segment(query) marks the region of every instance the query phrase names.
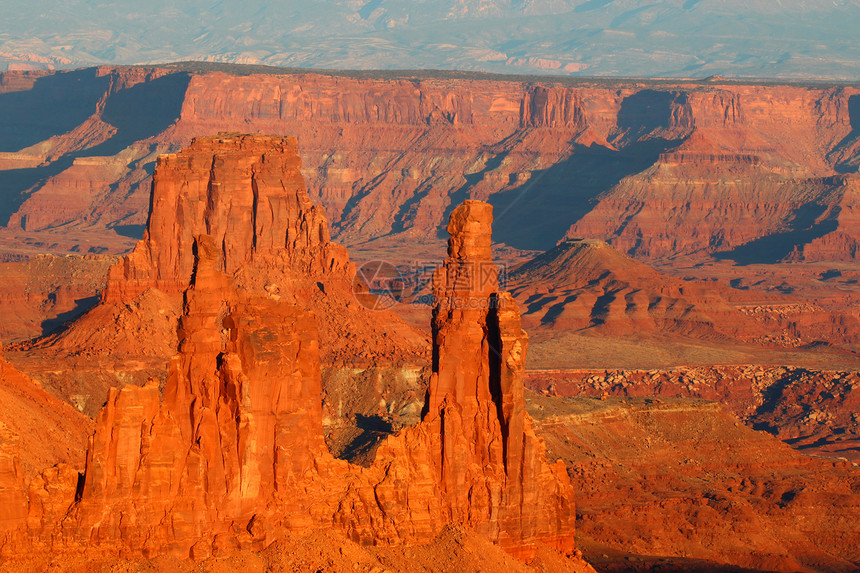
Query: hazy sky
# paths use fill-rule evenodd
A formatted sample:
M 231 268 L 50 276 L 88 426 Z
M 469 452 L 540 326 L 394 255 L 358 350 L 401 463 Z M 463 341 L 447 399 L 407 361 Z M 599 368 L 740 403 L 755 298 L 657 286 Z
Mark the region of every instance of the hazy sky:
M 860 26 L 860 1 L 736 0 L 446 0 L 434 1 L 352 0 L 304 1 L 280 0 L 186 0 L 177 7 L 175 0 L 64 0 L 3 0 L 0 9 L 0 64 L 73 67 L 103 63 L 152 63 L 190 59 L 307 67 L 348 68 L 450 68 L 516 73 L 702 77 L 707 75 L 860 79 L 860 44 L 855 37 Z

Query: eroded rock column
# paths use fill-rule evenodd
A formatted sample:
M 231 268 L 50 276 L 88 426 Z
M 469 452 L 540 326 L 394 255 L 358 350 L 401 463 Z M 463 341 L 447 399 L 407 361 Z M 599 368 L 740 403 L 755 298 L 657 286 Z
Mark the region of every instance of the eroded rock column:
M 533 542 L 537 537 L 564 550 L 573 548 L 574 511 L 570 484 L 563 463 L 548 464 L 543 443 L 535 434 L 524 408 L 523 377 L 528 337 L 521 327 L 518 308 L 509 294 L 498 290 L 498 271 L 491 258 L 492 205 L 470 200 L 457 207 L 450 216 L 448 257 L 434 275 L 433 344 L 433 371 L 423 423 L 433 426 L 431 433 L 440 437 L 431 444 L 441 486 L 448 501 L 453 520 L 470 525 L 516 554 L 527 555 L 533 551 Z

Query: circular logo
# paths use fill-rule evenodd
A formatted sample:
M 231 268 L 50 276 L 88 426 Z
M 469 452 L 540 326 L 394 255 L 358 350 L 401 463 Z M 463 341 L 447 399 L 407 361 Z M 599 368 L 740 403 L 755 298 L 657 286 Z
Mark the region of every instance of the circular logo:
M 405 291 L 407 287 L 406 280 L 395 266 L 386 261 L 373 260 L 363 263 L 357 270 L 353 283 L 352 288 L 355 299 L 363 306 L 372 310 L 383 310 L 388 309 L 401 302 Z

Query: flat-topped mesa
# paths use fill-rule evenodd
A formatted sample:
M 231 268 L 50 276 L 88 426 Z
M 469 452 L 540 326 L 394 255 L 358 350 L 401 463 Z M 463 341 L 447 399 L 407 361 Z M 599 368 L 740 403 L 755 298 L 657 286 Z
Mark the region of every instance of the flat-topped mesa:
M 534 552 L 535 538 L 565 550 L 573 549 L 574 512 L 571 486 L 563 463 L 548 464 L 543 443 L 534 433 L 531 420 L 524 410 L 523 378 L 528 335 L 521 329 L 519 310 L 509 293 L 498 291 L 498 271 L 491 259 L 492 207 L 487 203 L 468 200 L 450 214 L 448 258 L 434 276 L 433 343 L 433 365 L 424 423 L 440 433 L 442 439 L 432 443 L 434 459 L 454 520 L 468 523 L 516 555 L 527 556 Z M 487 491 L 487 498 L 475 495 L 475 491 Z
M 177 153 L 160 156 L 153 178 L 150 215 L 144 237 L 132 252 L 111 269 L 103 300 L 110 302 L 129 299 L 152 287 L 168 293 L 181 293 L 190 283 L 194 262 L 192 247 L 195 236 L 205 234 L 213 237 L 222 255 L 219 270 L 231 274 L 244 265 L 274 258 L 286 261 L 293 270 L 314 275 L 327 274 L 350 280 L 352 275 L 346 249 L 330 241 L 329 227 L 323 209 L 313 204 L 308 196 L 300 170 L 301 166 L 296 139 L 270 136 L 223 135 L 195 138 L 190 146 Z

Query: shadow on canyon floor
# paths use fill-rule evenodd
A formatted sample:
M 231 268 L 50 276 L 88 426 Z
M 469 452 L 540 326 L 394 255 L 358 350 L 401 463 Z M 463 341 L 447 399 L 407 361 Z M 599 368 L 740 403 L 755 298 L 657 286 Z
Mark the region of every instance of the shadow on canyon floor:
M 10 218 L 30 196 L 50 179 L 72 166 L 76 158 L 115 155 L 135 142 L 145 140 L 162 132 L 179 118 L 182 102 L 190 77 L 186 74 L 172 74 L 121 90 L 109 96 L 101 113 L 101 119 L 117 128 L 115 134 L 104 142 L 90 148 L 66 154 L 49 164 L 33 168 L 0 171 L 0 226 L 8 225 Z M 51 80 L 48 86 L 26 91 L 0 95 L 0 125 L 12 124 L 8 133 L 0 133 L 0 151 L 17 151 L 73 129 L 97 111 L 97 101 L 110 88 L 106 82 L 88 80 L 88 75 L 68 77 L 65 73 L 40 79 L 35 83 Z M 66 87 L 69 91 L 69 101 L 53 101 Z M 83 70 L 79 73 L 92 75 L 93 70 Z M 21 115 L 14 122 L 10 118 L 16 113 Z
M 333 441 L 329 440 L 329 448 L 332 454 L 336 457 L 367 468 L 372 464 L 379 446 L 383 440 L 397 431 L 392 422 L 377 415 L 371 415 L 355 414 L 354 426 L 342 429 L 342 436 L 347 438 L 348 442 L 339 448 Z
M 62 330 L 66 325 L 84 314 L 99 303 L 100 296 L 98 295 L 82 298 L 75 300 L 75 307 L 54 317 L 42 321 L 41 326 L 42 331 L 41 336 L 46 336 L 54 332 Z
M 836 206 L 825 220 L 818 221 L 828 208 L 824 205 L 812 203 L 801 206 L 795 210 L 787 231 L 762 237 L 727 251 L 718 252 L 713 255 L 717 260 L 730 260 L 741 266 L 756 264 L 774 264 L 782 261 L 791 255 L 794 250 L 836 230 L 838 226 L 837 218 L 841 209 Z
M 624 553 L 592 546 L 580 547 L 583 552 L 583 557 L 600 573 L 628 573 L 649 572 L 672 573 L 753 573 L 761 570 L 721 564 L 701 559 L 673 557 L 648 556 L 631 553 Z
M 595 145 L 589 146 L 576 145 L 572 154 L 566 159 L 545 170 L 534 172 L 529 180 L 519 187 L 493 195 L 488 200 L 495 208 L 494 239 L 520 249 L 533 250 L 549 250 L 564 236 L 568 229 L 592 209 L 598 196 L 610 189 L 625 177 L 640 172 L 654 164 L 660 154 L 679 144 L 678 140 L 650 139 L 627 146 L 619 151 Z

